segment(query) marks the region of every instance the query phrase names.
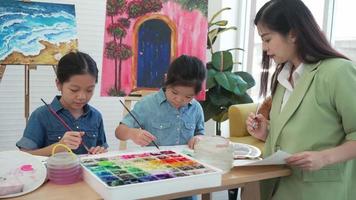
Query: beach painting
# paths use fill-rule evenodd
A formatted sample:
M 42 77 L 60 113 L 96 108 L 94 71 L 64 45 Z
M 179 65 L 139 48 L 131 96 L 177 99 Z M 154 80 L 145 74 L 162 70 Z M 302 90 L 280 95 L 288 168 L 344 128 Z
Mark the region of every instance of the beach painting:
M 77 37 L 75 13 L 75 5 L 63 4 L 44 3 L 31 1 L 26 2 L 15 0 L 0 0 L 0 64 L 6 65 L 25 64 L 50 65 L 56 65 L 59 59 L 65 54 L 70 51 L 77 49 Z
M 134 92 L 149 90 L 157 90 L 163 85 L 168 68 L 171 61 L 183 54 L 197 57 L 204 62 L 206 61 L 207 27 L 207 12 L 208 0 L 201 0 L 197 1 L 187 0 L 107 0 L 104 40 L 101 92 L 101 96 L 124 96 Z M 204 88 L 200 100 L 205 98 Z

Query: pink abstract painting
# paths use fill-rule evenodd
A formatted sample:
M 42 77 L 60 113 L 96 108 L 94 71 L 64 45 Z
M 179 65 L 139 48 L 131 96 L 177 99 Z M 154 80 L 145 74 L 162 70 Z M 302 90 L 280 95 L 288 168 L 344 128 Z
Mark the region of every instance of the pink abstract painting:
M 204 62 L 206 62 L 207 24 L 207 0 L 108 0 L 107 3 L 102 72 L 101 91 L 101 96 L 124 96 L 130 94 L 131 91 L 157 89 L 161 87 L 164 81 L 164 76 L 171 61 L 182 54 L 196 56 Z M 201 100 L 205 98 L 205 87 L 197 98 Z

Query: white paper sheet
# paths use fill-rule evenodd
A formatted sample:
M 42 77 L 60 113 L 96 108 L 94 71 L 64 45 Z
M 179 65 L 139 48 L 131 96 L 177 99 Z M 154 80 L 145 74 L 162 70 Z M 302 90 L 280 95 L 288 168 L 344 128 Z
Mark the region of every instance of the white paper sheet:
M 234 160 L 233 166 L 245 166 L 262 165 L 281 165 L 286 164 L 285 159 L 291 156 L 292 155 L 288 153 L 280 150 L 270 156 L 266 158 L 259 160 Z

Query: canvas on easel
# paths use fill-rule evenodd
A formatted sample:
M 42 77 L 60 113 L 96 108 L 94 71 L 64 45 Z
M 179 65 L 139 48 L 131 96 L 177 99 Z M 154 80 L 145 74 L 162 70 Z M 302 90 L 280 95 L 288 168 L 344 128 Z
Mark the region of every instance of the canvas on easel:
M 69 52 L 77 49 L 77 37 L 75 13 L 75 9 L 74 5 L 66 4 L 58 4 L 37 2 L 29 1 L 8 0 L 4 1 L 0 1 L 0 71 L 0 82 L 5 73 L 6 65 L 24 65 L 25 73 L 25 117 L 27 122 L 29 115 L 29 81 L 31 69 L 36 69 L 36 65 L 48 65 L 52 66 L 57 65 L 58 60 L 64 55 Z
M 77 48 L 77 37 L 74 5 L 33 2 L 25 2 L 14 0 L 8 0 L 4 1 L 0 1 L 0 13 L 2 13 L 0 19 L 0 25 L 1 29 L 0 36 L 0 64 L 7 65 L 17 65 L 31 64 L 40 65 L 56 65 L 60 57 L 66 53 Z

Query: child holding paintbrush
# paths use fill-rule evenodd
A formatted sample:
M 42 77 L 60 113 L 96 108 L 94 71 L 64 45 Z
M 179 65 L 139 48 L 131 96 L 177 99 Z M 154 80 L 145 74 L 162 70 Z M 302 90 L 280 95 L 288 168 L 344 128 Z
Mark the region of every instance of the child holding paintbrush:
M 31 115 L 22 138 L 16 144 L 21 150 L 35 155 L 50 156 L 53 146 L 59 143 L 64 144 L 70 148 L 77 154 L 83 154 L 87 153 L 94 154 L 106 152 L 107 146 L 102 117 L 99 111 L 88 104 L 93 94 L 98 77 L 98 70 L 95 61 L 87 54 L 80 52 L 70 52 L 61 58 L 58 64 L 56 74 L 56 86 L 62 95 L 54 98 L 52 102 L 48 105 L 42 100 L 46 105 L 37 108 Z
M 206 70 L 204 65 L 198 58 L 182 55 L 172 62 L 169 68 L 165 82 L 164 87 L 157 92 L 153 94 L 146 96 L 140 101 L 136 103 L 132 112 L 126 115 L 117 128 L 115 132 L 117 138 L 121 140 L 126 140 L 130 139 L 135 143 L 142 146 L 151 145 L 179 145 L 188 144 L 189 147 L 193 148 L 198 136 L 204 134 L 204 116 L 202 108 L 198 102 L 193 98 L 201 91 L 206 75 Z

